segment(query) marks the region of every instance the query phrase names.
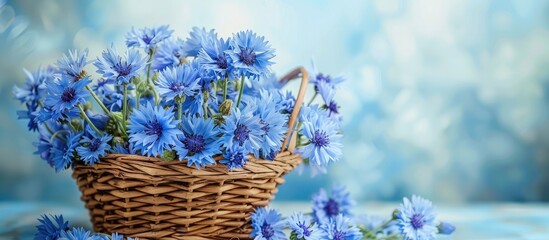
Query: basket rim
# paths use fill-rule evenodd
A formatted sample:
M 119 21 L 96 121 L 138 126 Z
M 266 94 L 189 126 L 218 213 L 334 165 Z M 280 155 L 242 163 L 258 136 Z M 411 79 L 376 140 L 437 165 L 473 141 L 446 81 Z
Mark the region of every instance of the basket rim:
M 228 170 L 226 165 L 218 163 L 223 157 L 219 155 L 214 157 L 216 164 L 209 165 L 199 168 L 193 165 L 187 166 L 187 160 L 178 160 L 166 161 L 156 157 L 149 157 L 141 155 L 129 154 L 109 154 L 100 158 L 102 160 L 91 166 L 77 160 L 73 169 L 74 174 L 87 174 L 90 170 L 95 171 L 105 171 L 121 173 L 136 168 L 140 170 L 138 174 L 142 174 L 159 177 L 164 176 L 174 176 L 183 174 L 203 178 L 209 179 L 213 177 L 228 176 L 227 178 L 238 178 L 242 177 L 249 178 L 276 177 L 289 172 L 302 162 L 301 156 L 297 153 L 293 153 L 290 151 L 286 150 L 281 152 L 272 160 L 267 160 L 248 155 L 249 159 L 246 163 L 243 168 Z

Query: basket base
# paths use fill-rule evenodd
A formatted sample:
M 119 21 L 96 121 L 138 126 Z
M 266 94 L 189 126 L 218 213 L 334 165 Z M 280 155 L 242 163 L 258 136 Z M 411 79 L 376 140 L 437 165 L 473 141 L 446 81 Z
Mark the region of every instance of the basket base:
M 283 176 L 297 166 L 301 161 L 300 156 L 285 151 L 279 154 L 274 161 L 251 159 L 243 169 L 228 171 L 225 166 L 220 164 L 209 166 L 199 170 L 186 166 L 186 162 L 173 161 L 167 162 L 155 158 L 133 155 L 108 155 L 92 166 L 75 164 L 73 175 L 82 194 L 81 198 L 89 210 L 95 232 L 110 233 L 114 232 L 141 239 L 248 239 L 251 232 L 250 217 L 255 207 L 266 206 L 277 191 L 277 186 L 284 182 Z

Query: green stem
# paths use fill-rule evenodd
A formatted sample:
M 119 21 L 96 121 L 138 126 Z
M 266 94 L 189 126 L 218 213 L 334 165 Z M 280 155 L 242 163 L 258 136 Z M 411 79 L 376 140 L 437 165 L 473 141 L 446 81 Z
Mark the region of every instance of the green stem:
M 76 127 L 72 124 L 73 123 L 69 121 L 69 122 L 66 123 L 71 127 L 71 128 L 74 132 L 78 132 L 77 131 Z
M 139 107 L 140 103 L 139 105 L 140 101 L 140 95 L 137 91 L 136 96 L 136 102 L 135 106 L 138 111 L 139 109 Z
M 128 107 L 127 90 L 127 84 L 123 84 L 123 107 L 122 112 L 124 127 L 127 120 L 128 111 Z M 125 126 L 123 130 L 125 131 Z
M 110 112 L 102 102 L 93 90 L 87 84 L 86 88 L 90 93 L 95 100 L 102 109 L 107 115 L 111 116 L 111 114 Z
M 149 56 L 149 58 L 147 64 L 147 83 L 151 84 L 150 77 L 151 63 L 153 55 L 153 49 L 150 49 L 148 54 Z
M 63 137 L 58 134 L 65 132 L 68 133 L 70 132 L 67 130 L 61 130 L 59 131 L 58 131 L 52 134 L 51 139 L 50 137 L 50 142 L 52 142 L 55 137 L 56 139 L 56 137 L 60 139 L 65 142 L 67 141 L 66 138 Z
M 309 106 L 314 100 L 317 96 L 318 94 L 319 93 L 315 91 L 315 93 L 308 103 L 307 105 Z
M 389 225 L 393 220 L 394 219 L 391 219 L 387 221 L 381 225 L 376 228 L 374 228 L 371 232 L 375 234 L 379 232 Z
M 103 135 L 103 134 L 92 122 L 86 114 L 81 104 L 78 104 L 78 106 L 80 110 L 81 115 L 84 119 L 92 128 L 93 129 L 101 136 Z
M 228 81 L 229 83 L 228 79 L 228 75 L 227 75 L 224 82 L 223 95 L 223 101 L 225 101 L 227 97 Z
M 154 85 L 152 84 L 151 83 L 150 87 L 153 93 L 154 99 L 156 106 L 158 106 L 160 102 L 158 93 L 157 93 Z
M 178 120 L 182 121 L 180 120 L 182 120 L 182 106 L 184 101 L 183 99 L 179 99 L 178 102 Z M 179 123 L 181 124 L 181 122 Z
M 49 126 L 47 123 L 44 123 L 44 125 L 50 134 L 53 134 L 54 132 Z
M 244 79 L 245 79 L 244 75 L 242 75 L 240 84 L 240 88 L 238 97 L 236 107 L 238 108 L 241 101 L 241 99 L 244 87 Z

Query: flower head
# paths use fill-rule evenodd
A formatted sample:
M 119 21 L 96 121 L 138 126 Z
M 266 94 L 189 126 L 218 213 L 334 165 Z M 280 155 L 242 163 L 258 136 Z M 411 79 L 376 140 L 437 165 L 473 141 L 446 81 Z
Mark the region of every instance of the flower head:
M 157 85 L 157 89 L 161 97 L 162 97 L 167 101 L 171 101 L 175 99 L 182 99 L 188 96 L 192 96 L 196 95 L 200 91 L 200 87 L 199 83 L 200 79 L 198 71 L 186 64 L 173 68 L 167 68 L 161 72 L 158 78 Z
M 260 37 L 251 31 L 242 31 L 233 35 L 232 41 L 230 42 L 232 49 L 226 51 L 232 59 L 233 65 L 238 73 L 237 75 L 253 76 L 255 77 L 265 75 L 269 72 L 269 66 L 273 64 L 270 60 L 275 56 L 274 51 L 263 37 Z
M 140 55 L 138 51 L 131 49 L 126 50 L 123 55 L 119 55 L 115 48 L 112 46 L 102 53 L 102 58 L 97 58 L 93 64 L 98 68 L 97 73 L 101 74 L 104 78 L 108 80 L 112 80 L 116 81 L 116 83 L 121 85 L 130 83 L 132 78 L 138 76 L 140 72 L 144 67 L 147 60 Z
M 262 141 L 261 148 L 261 158 L 272 160 L 281 148 L 284 137 L 287 130 L 286 123 L 287 119 L 287 115 L 282 114 L 276 107 L 276 100 L 274 95 L 265 90 L 261 90 L 259 98 L 254 98 L 255 101 L 252 103 L 257 110 L 253 113 L 260 119 Z
M 337 103 L 336 103 L 334 99 L 335 95 L 335 88 L 329 84 L 325 82 L 319 82 L 317 86 L 318 86 L 318 91 L 324 102 L 324 106 L 323 106 L 328 112 L 328 116 L 333 119 L 339 122 L 343 121 L 342 120 L 341 117 L 339 113 L 339 107 Z
M 39 155 L 41 159 L 45 161 L 52 167 L 55 165 L 52 159 L 53 156 L 52 151 L 53 146 L 55 141 L 61 141 L 61 135 L 57 134 L 55 138 L 52 138 L 54 133 L 63 130 L 62 125 L 56 122 L 46 123 L 39 126 L 38 129 L 39 136 L 38 141 L 32 143 L 37 148 L 37 151 L 33 153 Z M 57 145 L 60 143 L 56 143 L 55 145 Z
M 295 212 L 286 220 L 289 227 L 298 239 L 312 240 L 316 240 L 321 239 L 322 233 L 318 227 L 313 223 L 311 217 L 307 216 L 300 212 Z
M 347 217 L 351 217 L 351 209 L 354 204 L 350 196 L 350 194 L 345 187 L 341 186 L 336 186 L 332 188 L 330 196 L 323 188 L 313 196 L 312 202 L 313 210 L 313 215 L 317 222 L 326 222 L 330 219 L 335 217 L 341 214 L 342 215 Z
M 25 103 L 26 106 L 26 110 L 19 110 L 16 112 L 18 117 L 18 119 L 28 119 L 28 123 L 27 126 L 30 131 L 37 131 L 38 129 L 38 122 L 36 116 L 36 112 L 38 107 L 38 103 L 36 102 L 32 102 L 28 103 Z
M 73 227 L 71 230 L 67 231 L 63 231 L 59 240 L 99 240 L 103 239 L 101 237 L 90 232 L 81 227 Z
M 62 58 L 58 60 L 57 65 L 61 74 L 71 79 L 71 81 L 77 81 L 82 78 L 86 75 L 84 68 L 88 63 L 87 58 L 88 53 L 88 49 L 80 52 L 76 49 L 72 51 L 69 50 L 69 54 L 68 56 L 64 54 Z
M 51 155 L 51 161 L 56 172 L 68 168 L 72 162 L 76 148 L 79 144 L 80 136 L 81 138 L 81 133 L 76 134 L 69 130 L 69 134 L 64 135 L 64 141 L 56 141 L 52 142 Z
M 226 40 L 226 41 L 222 38 L 219 39 L 215 38 L 204 42 L 203 45 L 198 54 L 198 60 L 204 67 L 206 69 L 214 72 L 217 78 L 223 78 L 228 77 L 228 75 L 232 70 L 232 60 L 226 52 L 231 50 L 230 39 Z
M 322 224 L 321 229 L 324 235 L 322 239 L 337 240 L 359 240 L 362 238 L 362 234 L 357 227 L 351 225 L 350 219 L 342 215 L 337 215 L 337 216 Z
M 234 145 L 232 148 L 226 149 L 224 153 L 223 154 L 223 159 L 219 162 L 226 165 L 227 165 L 227 169 L 231 170 L 237 168 L 243 168 L 245 164 L 248 160 L 247 154 L 244 153 L 244 149 L 238 145 Z
M 222 134 L 220 141 L 226 149 L 230 149 L 235 145 L 242 147 L 245 154 L 253 153 L 257 154 L 261 145 L 262 126 L 259 119 L 253 115 L 253 110 L 246 108 L 241 111 L 239 109 L 233 108 L 229 116 L 224 116 L 225 122 L 221 127 L 220 131 Z
M 16 99 L 17 99 L 22 103 L 32 104 L 37 105 L 37 102 L 43 97 L 46 87 L 45 82 L 50 81 L 54 78 L 53 71 L 48 68 L 38 68 L 38 70 L 34 72 L 30 72 L 25 69 L 24 70 L 26 76 L 25 81 L 25 85 L 21 87 L 15 86 L 13 89 L 13 93 Z
M 318 87 L 319 83 L 323 82 L 326 83 L 335 88 L 336 87 L 340 84 L 345 81 L 344 77 L 339 75 L 334 77 L 319 72 L 316 67 L 314 61 L 312 61 L 310 70 L 309 68 L 308 70 L 310 78 L 310 83 L 314 85 L 315 86 L 315 90 L 318 91 Z
M 36 226 L 37 231 L 34 237 L 35 240 L 56 240 L 60 237 L 62 232 L 68 229 L 68 221 L 64 220 L 62 215 L 57 215 L 48 217 L 47 215 L 43 215 L 38 220 L 40 224 Z
M 184 58 L 183 48 L 183 41 L 179 39 L 175 40 L 171 39 L 168 39 L 159 44 L 158 49 L 154 56 L 154 59 L 151 66 L 155 71 L 161 71 L 168 67 L 175 67 L 181 64 Z
M 126 45 L 129 47 L 138 47 L 142 48 L 147 52 L 154 50 L 157 45 L 164 40 L 170 37 L 174 30 L 170 30 L 168 25 L 162 25 L 162 26 L 150 28 L 145 27 L 145 28 L 136 29 L 132 27 L 131 31 L 126 34 Z
M 86 98 L 89 97 L 89 92 L 86 91 L 85 88 L 91 81 L 87 77 L 76 82 L 72 82 L 68 77 L 63 77 L 57 81 L 52 80 L 48 82 L 47 87 L 47 94 L 44 101 L 44 105 L 49 109 L 55 114 L 62 114 L 70 111 L 75 108 L 79 104 L 83 104 L 86 102 Z
M 439 223 L 435 220 L 436 216 L 431 202 L 423 198 L 413 195 L 411 201 L 407 198 L 403 198 L 403 202 L 397 210 L 396 215 L 401 234 L 402 234 L 405 240 L 424 240 L 435 239 L 438 232 L 437 227 Z
M 204 28 L 193 27 L 192 31 L 190 33 L 190 37 L 186 39 L 186 40 L 183 45 L 183 52 L 184 52 L 186 56 L 191 56 L 196 57 L 205 42 L 210 41 L 214 39 L 217 39 L 217 33 L 212 29 L 208 31 Z
M 341 136 L 339 133 L 339 124 L 329 118 L 325 110 L 319 109 L 316 105 L 311 107 L 303 107 L 300 116 L 303 127 L 299 132 L 308 140 L 309 144 L 295 150 L 305 158 L 309 160 L 311 164 L 324 165 L 337 161 L 342 154 L 342 149 Z
M 128 128 L 129 138 L 129 142 L 134 144 L 135 150 L 140 150 L 143 155 L 152 156 L 157 156 L 163 153 L 164 150 L 169 149 L 178 142 L 178 138 L 182 133 L 177 127 L 178 121 L 174 119 L 173 108 L 165 110 L 165 108 L 154 106 L 149 103 L 146 105 L 141 107 L 130 115 Z
M 220 153 L 220 144 L 217 140 L 218 129 L 214 124 L 212 119 L 197 118 L 191 117 L 182 121 L 181 126 L 183 133 L 184 134 L 179 136 L 180 144 L 175 145 L 175 148 L 180 160 L 187 159 L 187 166 L 195 165 L 198 168 L 209 165 L 215 164 L 215 160 L 213 159 L 213 155 Z
M 89 126 L 86 131 L 88 134 L 83 136 L 80 142 L 80 146 L 77 147 L 76 150 L 78 154 L 82 159 L 85 162 L 93 166 L 95 162 L 99 162 L 99 157 L 105 156 L 110 149 L 109 141 L 112 139 L 112 135 L 106 134 L 100 136 L 93 130 Z
M 437 226 L 439 234 L 449 235 L 453 233 L 455 231 L 456 227 L 453 225 L 449 223 L 445 222 L 439 222 L 441 223 Z
M 257 240 L 285 240 L 286 238 L 283 230 L 284 226 L 284 223 L 281 219 L 281 214 L 276 211 L 276 210 L 265 207 L 256 209 L 256 210 L 252 215 L 252 224 L 253 230 L 250 236 Z

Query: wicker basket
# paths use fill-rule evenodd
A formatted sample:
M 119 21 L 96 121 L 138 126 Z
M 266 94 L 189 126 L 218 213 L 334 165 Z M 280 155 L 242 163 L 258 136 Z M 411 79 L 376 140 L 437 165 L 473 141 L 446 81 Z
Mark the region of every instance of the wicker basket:
M 277 191 L 277 186 L 284 182 L 283 176 L 295 168 L 302 160 L 300 156 L 291 152 L 295 146 L 295 134 L 291 134 L 305 93 L 308 80 L 307 72 L 302 68 L 298 68 L 284 77 L 281 81 L 287 81 L 296 77 L 301 73 L 302 80 L 295 106 L 288 123 L 289 130 L 283 143 L 283 148 L 273 161 L 255 159 L 252 155 L 243 169 L 228 171 L 225 166 L 220 164 L 208 166 L 198 170 L 194 167 L 188 167 L 185 161 L 165 161 L 155 158 L 135 155 L 115 154 L 108 155 L 92 166 L 81 164 L 75 164 L 73 175 L 82 194 L 82 199 L 89 211 L 95 232 L 108 233 L 116 232 L 141 239 L 248 239 L 251 231 L 250 216 L 255 207 L 267 205 Z M 216 160 L 222 160 L 219 155 Z

